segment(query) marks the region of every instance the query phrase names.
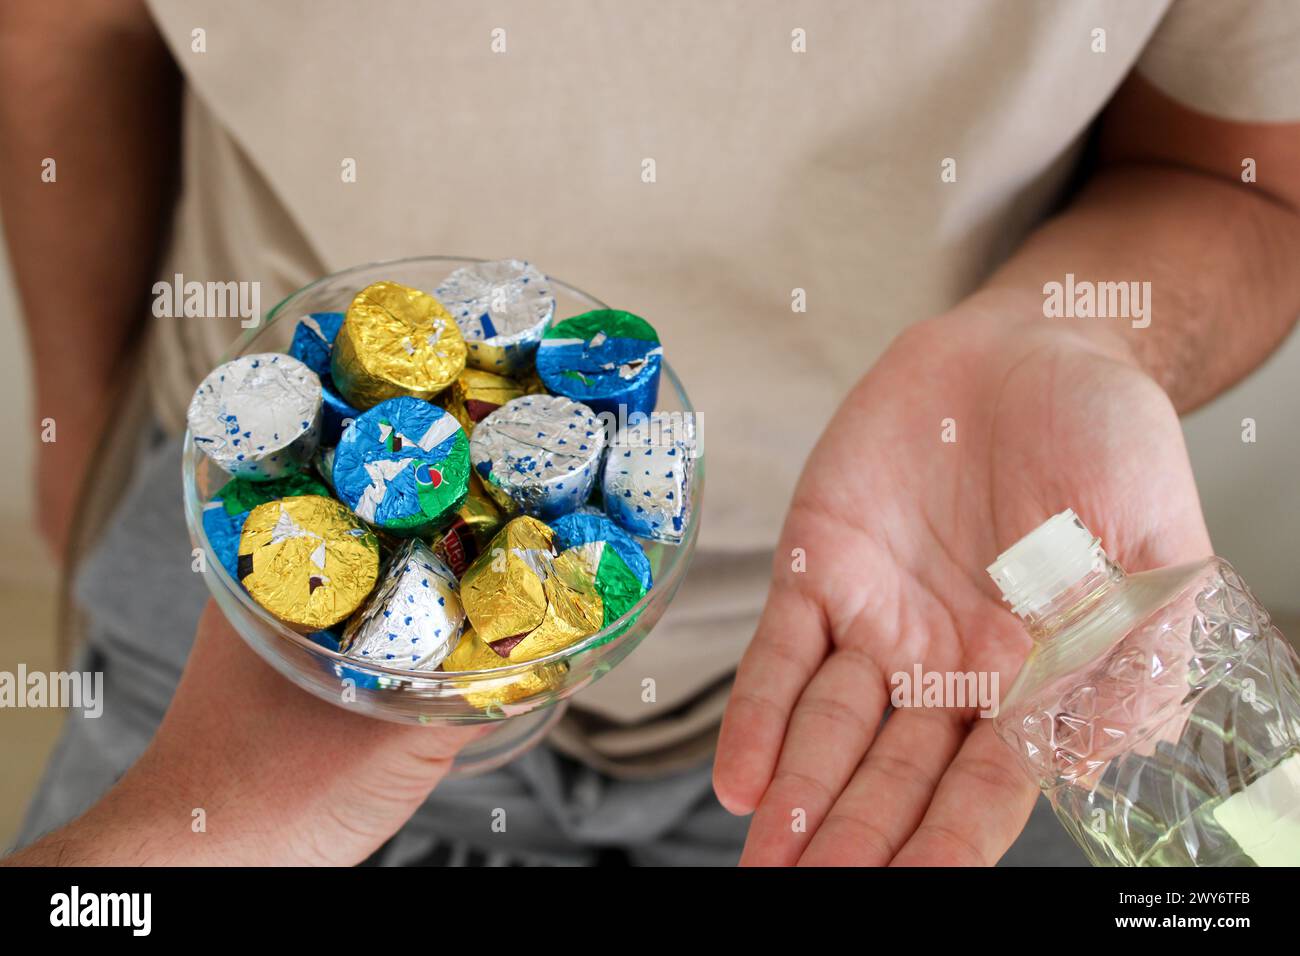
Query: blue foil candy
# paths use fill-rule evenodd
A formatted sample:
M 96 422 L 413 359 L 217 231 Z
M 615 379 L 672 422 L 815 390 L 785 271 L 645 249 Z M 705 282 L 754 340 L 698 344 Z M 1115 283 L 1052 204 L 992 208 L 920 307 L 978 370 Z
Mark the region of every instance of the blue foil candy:
M 239 580 L 237 567 L 240 536 L 248 511 L 231 515 L 219 498 L 205 504 L 202 519 L 204 530 L 213 552 L 233 580 Z
M 333 343 L 344 320 L 344 312 L 316 312 L 302 319 L 297 324 L 288 353 L 303 362 L 324 380 L 329 374 Z
M 354 408 L 335 390 L 332 380 L 325 376 L 322 380 L 322 422 L 321 441 L 323 445 L 330 446 L 336 445 L 341 439 L 342 432 L 347 422 L 354 420 L 361 415 L 360 411 Z
M 469 490 L 469 441 L 456 419 L 439 407 L 419 399 L 404 396 L 388 400 L 359 415 L 345 431 L 335 451 L 331 481 L 339 499 L 365 521 L 375 527 L 399 535 L 416 535 L 435 530 L 450 520 Z
M 328 670 L 341 680 L 351 680 L 356 687 L 366 689 L 379 689 L 385 684 L 379 676 L 366 674 L 352 668 L 339 664 L 332 664 Z M 336 653 L 340 652 L 340 637 L 331 630 L 314 632 L 306 635 L 309 640 L 319 646 Z
M 593 311 L 561 321 L 547 330 L 538 349 L 536 363 L 538 375 L 549 392 L 589 405 L 597 414 L 608 413 L 618 418 L 621 406 L 625 419 L 636 413 L 647 414 L 654 410 L 657 400 L 663 350 L 656 332 L 647 321 L 629 312 L 608 309 Z
M 351 406 L 339 393 L 330 376 L 330 369 L 333 344 L 346 315 L 340 312 L 316 312 L 304 318 L 297 324 L 288 353 L 301 361 L 320 377 L 322 385 L 322 423 L 321 442 L 325 445 L 335 445 L 340 439 L 344 423 L 360 415 L 360 411 Z
M 650 562 L 640 545 L 618 525 L 605 515 L 584 510 L 563 516 L 551 524 L 557 552 L 595 542 L 602 542 L 619 556 L 644 590 L 648 591 L 652 587 L 653 580 Z
M 339 636 L 329 630 L 313 632 L 307 635 L 308 639 L 319 646 L 334 652 L 339 652 L 340 648 L 340 641 Z

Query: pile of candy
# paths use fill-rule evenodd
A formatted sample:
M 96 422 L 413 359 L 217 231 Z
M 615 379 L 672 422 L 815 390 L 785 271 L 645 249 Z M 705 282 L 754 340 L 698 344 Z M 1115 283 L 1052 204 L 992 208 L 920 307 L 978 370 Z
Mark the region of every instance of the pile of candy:
M 232 478 L 205 506 L 203 526 L 218 560 L 256 602 L 287 626 L 358 662 L 405 670 L 479 671 L 546 657 L 605 629 L 631 611 L 652 586 L 651 564 L 636 537 L 680 544 L 689 524 L 694 435 L 689 422 L 655 412 L 663 348 L 649 322 L 624 311 L 598 310 L 555 322 L 556 301 L 546 277 L 527 262 L 504 260 L 459 268 L 432 293 L 382 281 L 359 291 L 344 313 L 315 313 L 300 320 L 288 353 L 247 354 L 213 370 L 196 390 L 187 419 L 194 443 Z

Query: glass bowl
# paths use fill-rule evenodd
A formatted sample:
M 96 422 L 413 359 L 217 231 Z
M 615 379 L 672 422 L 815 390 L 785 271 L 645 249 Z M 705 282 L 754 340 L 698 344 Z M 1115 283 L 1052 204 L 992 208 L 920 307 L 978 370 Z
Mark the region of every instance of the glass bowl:
M 481 671 L 414 671 L 363 663 L 323 647 L 282 624 L 255 602 L 216 558 L 202 525 L 203 506 L 230 477 L 199 451 L 187 431 L 183 452 L 183 494 L 187 525 L 193 546 L 205 554 L 205 581 L 219 607 L 241 637 L 262 658 L 299 687 L 338 706 L 388 721 L 423 724 L 497 724 L 459 753 L 452 773 L 465 777 L 500 766 L 540 740 L 559 717 L 568 698 L 609 671 L 637 647 L 663 615 L 685 575 L 697 541 L 704 473 L 702 447 L 697 436 L 695 468 L 690 489 L 691 516 L 683 542 L 676 546 L 639 539 L 652 565 L 654 586 L 628 613 L 601 631 L 555 654 L 529 662 Z M 452 270 L 479 260 L 450 257 L 421 257 L 363 265 L 330 275 L 298 290 L 272 309 L 261 325 L 246 332 L 223 357 L 222 362 L 247 353 L 285 350 L 298 319 L 312 312 L 345 310 L 358 290 L 376 281 L 389 280 L 432 291 Z M 663 363 L 657 411 L 690 415 L 695 413 L 683 386 L 667 362 Z M 606 306 L 596 298 L 551 277 L 557 301 L 556 320 Z

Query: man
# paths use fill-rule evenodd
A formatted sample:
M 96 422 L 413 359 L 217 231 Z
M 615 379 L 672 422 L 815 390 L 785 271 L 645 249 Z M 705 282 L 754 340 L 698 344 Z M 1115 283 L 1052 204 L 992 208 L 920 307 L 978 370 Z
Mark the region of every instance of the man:
M 721 804 L 752 819 L 745 857 L 752 862 L 995 862 L 1023 827 L 1035 795 L 986 723 L 961 710 L 900 711 L 881 724 L 894 671 L 997 670 L 1008 687 L 1028 645 L 980 569 L 1046 515 L 1071 505 L 1132 571 L 1198 556 L 1210 549 L 1177 419 L 1252 370 L 1286 334 L 1300 306 L 1298 9 L 1284 2 L 935 3 L 717 7 L 542 4 L 494 9 L 455 3 L 393 3 L 378 17 L 347 3 L 7 4 L 0 200 L 33 341 L 40 414 L 60 421 L 59 450 L 42 457 L 43 516 L 56 547 L 65 540 L 112 386 L 148 375 L 154 421 L 174 436 L 190 391 L 239 330 L 235 318 L 153 320 L 142 360 L 130 346 L 154 276 L 261 282 L 267 301 L 321 274 L 362 261 L 429 252 L 530 258 L 552 273 L 651 319 L 706 420 L 710 489 L 697 562 L 676 606 L 634 656 L 581 696 L 549 744 L 497 775 L 440 786 L 381 860 L 454 862 L 498 851 L 525 861 L 593 862 L 612 846 L 636 862 L 731 861 L 746 829 L 711 800 L 708 755 L 730 690 L 714 776 Z M 75 816 L 144 748 L 182 664 L 201 600 L 178 521 L 175 440 L 144 452 L 133 486 L 82 570 L 78 592 L 91 617 L 87 641 L 119 695 L 114 724 L 71 724 L 32 812 L 27 838 Z M 1047 318 L 1044 289 L 1069 277 L 1150 288 L 1150 299 L 1106 319 Z M 494 843 L 487 809 L 508 798 L 528 823 Z M 174 60 L 184 78 L 181 148 L 173 151 Z M 57 184 L 38 178 L 45 157 L 58 159 Z M 644 677 L 657 681 L 653 705 L 639 694 Z M 772 586 L 754 634 L 770 562 Z M 733 691 L 729 678 L 753 635 Z

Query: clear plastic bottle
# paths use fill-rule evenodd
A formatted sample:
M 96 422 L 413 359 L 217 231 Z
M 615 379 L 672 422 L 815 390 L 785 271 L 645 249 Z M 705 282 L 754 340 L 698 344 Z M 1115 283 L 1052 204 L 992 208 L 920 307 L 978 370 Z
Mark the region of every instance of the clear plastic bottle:
M 994 726 L 1047 795 L 1066 828 L 1096 865 L 1155 866 L 1300 865 L 1300 661 L 1236 572 L 1219 558 L 1129 576 L 1103 553 L 1099 542 L 1069 510 L 1053 517 L 1001 555 L 988 571 L 1034 638 L 1034 648 L 999 709 Z

